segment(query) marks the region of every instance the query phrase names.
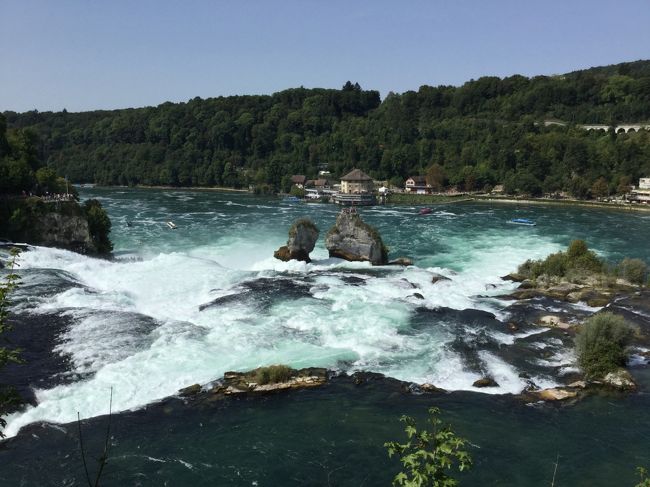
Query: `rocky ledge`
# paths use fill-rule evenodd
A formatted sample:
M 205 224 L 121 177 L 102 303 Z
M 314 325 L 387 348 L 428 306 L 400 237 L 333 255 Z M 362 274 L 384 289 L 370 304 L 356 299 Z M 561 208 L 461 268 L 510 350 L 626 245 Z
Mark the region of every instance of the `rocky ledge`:
M 375 265 L 383 265 L 388 263 L 388 252 L 377 230 L 363 221 L 358 213 L 353 209 L 344 208 L 339 214 L 334 225 L 328 232 L 325 243 L 331 257 L 341 258 L 350 261 L 367 261 Z
M 543 276 L 533 281 L 517 274 L 510 274 L 501 278 L 520 283 L 517 290 L 505 297 L 506 298 L 521 300 L 545 297 L 571 303 L 583 302 L 592 307 L 605 307 L 619 297 L 627 295 L 638 290 L 638 287 L 623 279 L 607 280 L 592 276 L 586 276 L 578 280 L 570 281 L 565 279 L 551 278 Z
M 279 391 L 309 388 L 323 385 L 328 382 L 329 375 L 327 369 L 321 368 L 307 368 L 296 370 L 283 365 L 274 365 L 266 367 L 262 367 L 246 372 L 226 372 L 222 378 L 203 388 L 200 384 L 194 384 L 180 390 L 178 394 L 183 397 L 195 396 L 203 392 L 213 396 L 228 396 L 249 393 L 269 393 Z
M 273 365 L 244 372 L 226 372 L 222 378 L 204 386 L 195 384 L 179 390 L 177 395 L 184 398 L 210 402 L 228 397 L 240 397 L 271 394 L 320 387 L 340 378 L 348 377 L 347 373 L 342 373 L 322 368 L 305 368 L 297 370 L 283 365 Z M 564 401 L 571 400 L 576 401 L 593 393 L 623 393 L 635 391 L 637 386 L 629 372 L 621 368 L 600 380 L 594 381 L 577 380 L 567 385 L 544 389 L 530 388 L 513 397 L 527 403 Z M 349 376 L 353 384 L 361 386 L 370 382 L 387 381 L 398 385 L 403 394 L 446 394 L 451 392 L 429 383 L 418 384 L 396 380 L 378 373 L 358 371 Z M 492 378 L 485 378 L 475 382 L 474 387 L 499 387 Z

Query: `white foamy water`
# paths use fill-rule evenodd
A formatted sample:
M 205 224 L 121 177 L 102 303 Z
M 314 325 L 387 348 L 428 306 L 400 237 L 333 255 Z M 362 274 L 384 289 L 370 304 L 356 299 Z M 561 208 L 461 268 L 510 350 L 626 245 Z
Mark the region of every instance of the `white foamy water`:
M 465 324 L 433 317 L 413 328 L 412 321 L 422 309 L 484 310 L 505 319 L 503 305 L 492 297 L 514 288 L 513 284 L 499 279 L 527 258 L 541 257 L 560 248 L 556 243 L 528 233 L 490 232 L 464 240 L 459 234 L 446 237 L 446 243 L 454 247 L 455 267 L 423 265 L 377 268 L 364 263 L 350 263 L 328 258 L 321 239 L 312 255 L 313 263 L 277 261 L 271 257 L 274 249 L 283 243 L 275 229 L 249 234 L 245 221 L 232 233 L 219 234 L 211 244 L 206 237 L 193 247 L 186 242 L 175 250 L 155 252 L 152 245 L 132 252 L 142 260 L 105 261 L 55 249 L 37 248 L 20 256 L 22 269 L 58 269 L 66 272 L 77 285 L 48 297 L 34 297 L 29 312 L 33 314 L 65 313 L 74 323 L 59 339 L 55 352 L 69 356 L 75 373 L 86 374 L 82 380 L 35 392 L 38 405 L 8 417 L 7 435 L 14 435 L 21 426 L 37 421 L 67 422 L 75 420 L 78 411 L 84 418 L 106 413 L 110 388 L 115 411 L 137 408 L 170 395 L 189 384 L 210 382 L 228 370 L 246 370 L 275 363 L 284 363 L 294 367 L 320 366 L 348 370 L 374 370 L 406 381 L 429 382 L 451 390 L 473 390 L 472 384 L 481 375 L 466 368 L 462 357 L 449 346 Z M 525 387 L 517 368 L 491 353 L 481 351 L 477 357 L 501 386 L 481 392 L 494 393 L 518 392 Z M 493 339 L 506 346 L 531 334 L 489 333 Z M 161 239 L 166 235 L 158 227 L 146 228 L 131 240 L 135 242 L 149 234 Z M 462 211 L 440 212 L 439 218 L 462 218 Z M 432 284 L 435 274 L 449 278 Z M 221 298 L 216 304 L 201 310 L 201 306 Z M 249 211 L 250 205 L 242 204 L 238 211 Z M 203 218 L 212 219 L 214 212 L 207 211 Z M 195 230 L 201 222 L 188 220 Z

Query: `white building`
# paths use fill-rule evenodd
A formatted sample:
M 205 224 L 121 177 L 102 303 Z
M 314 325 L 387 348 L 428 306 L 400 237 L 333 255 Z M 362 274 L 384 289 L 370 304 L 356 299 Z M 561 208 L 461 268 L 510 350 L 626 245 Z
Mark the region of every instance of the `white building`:
M 633 190 L 630 194 L 630 201 L 635 201 L 641 203 L 650 203 L 650 178 L 640 178 L 639 182 L 638 189 Z

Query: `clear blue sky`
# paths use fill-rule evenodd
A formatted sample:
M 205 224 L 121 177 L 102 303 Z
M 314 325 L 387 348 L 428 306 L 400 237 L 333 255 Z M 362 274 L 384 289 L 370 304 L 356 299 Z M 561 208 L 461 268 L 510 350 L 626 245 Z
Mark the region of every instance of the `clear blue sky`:
M 599 65 L 650 58 L 650 0 L 474 0 L 423 1 L 341 0 L 261 0 L 257 1 L 161 0 L 0 0 L 0 110 L 62 110 L 75 111 L 156 105 L 165 101 L 185 101 L 196 96 L 270 93 L 295 86 L 340 88 L 347 79 L 384 94 L 415 89 L 422 85 L 459 84 L 482 75 L 553 74 Z

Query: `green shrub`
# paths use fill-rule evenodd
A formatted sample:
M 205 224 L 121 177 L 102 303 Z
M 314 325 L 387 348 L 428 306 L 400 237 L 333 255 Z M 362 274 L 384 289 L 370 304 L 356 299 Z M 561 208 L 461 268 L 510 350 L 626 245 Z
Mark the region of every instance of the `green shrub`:
M 542 266 L 539 266 L 534 270 L 550 276 L 556 276 L 561 277 L 565 275 L 567 271 L 568 265 L 568 256 L 561 252 L 549 255 L 543 263 Z
M 646 282 L 648 274 L 647 266 L 643 260 L 626 258 L 618 264 L 618 275 L 632 283 L 641 285 Z
M 604 263 L 594 252 L 589 250 L 585 242 L 581 240 L 574 240 L 570 244 L 566 252 L 559 252 L 549 255 L 545 260 L 528 260 L 518 267 L 518 273 L 530 278 L 535 279 L 543 275 L 554 277 L 565 277 L 569 275 L 578 278 L 586 274 L 601 273 L 604 269 Z
M 464 448 L 466 441 L 454 433 L 449 426 L 443 427 L 442 422 L 438 417 L 441 411 L 437 408 L 433 407 L 429 409 L 431 430 L 425 429 L 418 431 L 414 419 L 408 416 L 403 416 L 399 419 L 406 424 L 405 431 L 407 438 L 407 442 L 403 444 L 396 442 L 388 442 L 384 444 L 388 451 L 389 457 L 398 454 L 404 470 L 396 475 L 392 485 L 410 487 L 440 486 L 452 487 L 458 485 L 458 481 L 449 475 L 448 471 L 455 467 L 461 472 L 470 468 L 472 464 L 471 456 Z
M 297 187 L 299 186 L 293 185 L 290 190 L 290 195 L 295 196 L 301 198 L 305 197 L 306 191 L 302 188 Z
M 605 312 L 591 316 L 580 328 L 576 336 L 576 351 L 578 358 L 578 362 L 588 378 L 597 378 L 602 377 L 620 367 L 625 365 L 626 360 L 625 347 L 629 342 L 634 332 L 633 328 L 620 316 L 609 312 Z
M 573 240 L 569 245 L 567 251 L 567 255 L 570 259 L 574 259 L 583 255 L 589 252 L 588 247 L 585 241 L 581 240 Z
M 258 385 L 273 384 L 283 382 L 285 382 L 291 378 L 295 371 L 286 365 L 272 365 L 265 367 L 261 367 L 255 370 L 253 378 Z

